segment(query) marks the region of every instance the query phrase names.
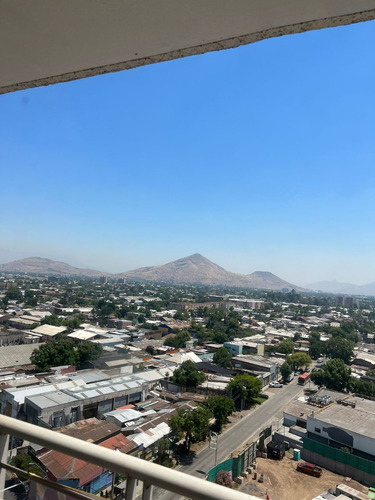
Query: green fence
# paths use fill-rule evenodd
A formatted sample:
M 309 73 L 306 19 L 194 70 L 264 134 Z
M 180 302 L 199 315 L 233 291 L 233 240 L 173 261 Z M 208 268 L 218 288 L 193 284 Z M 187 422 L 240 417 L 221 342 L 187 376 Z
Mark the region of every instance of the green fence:
M 365 472 L 369 474 L 375 475 L 375 462 L 370 461 L 360 457 L 356 456 L 317 442 L 307 438 L 303 438 L 304 448 L 305 449 L 323 456 L 333 460 L 350 466 L 358 470 Z
M 210 470 L 207 474 L 207 478 L 210 482 L 214 482 L 216 478 L 217 473 L 222 470 L 229 471 L 227 472 L 232 472 L 233 460 L 233 458 L 230 458 L 225 461 L 217 465 Z M 233 476 L 231 477 L 235 477 L 237 476 Z
M 232 476 L 233 478 L 237 477 L 241 475 L 244 469 L 244 455 L 242 454 L 235 458 L 233 458 L 232 471 Z

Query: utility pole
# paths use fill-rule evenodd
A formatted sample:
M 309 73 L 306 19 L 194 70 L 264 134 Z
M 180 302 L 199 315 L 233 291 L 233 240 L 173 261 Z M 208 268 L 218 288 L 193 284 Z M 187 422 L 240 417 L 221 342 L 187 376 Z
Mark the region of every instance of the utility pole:
M 210 431 L 209 445 L 209 449 L 210 448 L 215 450 L 215 466 L 217 465 L 217 461 L 218 443 L 218 435 L 216 432 Z

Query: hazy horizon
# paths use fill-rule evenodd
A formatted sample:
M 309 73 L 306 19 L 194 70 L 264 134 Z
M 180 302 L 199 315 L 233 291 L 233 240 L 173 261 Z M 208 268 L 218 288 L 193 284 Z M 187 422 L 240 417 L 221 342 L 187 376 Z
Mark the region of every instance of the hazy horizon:
M 271 39 L 241 47 L 95 77 L 0 96 L 0 157 L 3 207 L 0 213 L 0 264 L 31 256 L 45 257 L 81 267 L 119 273 L 140 267 L 160 265 L 198 252 L 229 271 L 245 274 L 266 270 L 291 283 L 302 286 L 323 280 L 365 284 L 375 282 L 374 249 L 375 149 L 373 118 L 375 114 L 373 47 L 375 40 L 374 21 Z
M 89 266 L 82 262 L 73 262 L 68 258 L 58 258 L 54 259 L 48 256 L 42 255 L 30 255 L 26 256 L 22 254 L 18 259 L 11 259 L 5 262 L 0 262 L 0 264 L 5 264 L 14 260 L 21 260 L 27 258 L 44 258 L 63 263 L 68 264 L 74 267 L 85 269 L 93 269 L 97 271 L 102 271 L 103 273 L 118 274 L 134 270 L 137 268 L 164 265 L 179 259 L 190 257 L 187 255 L 177 257 L 172 260 L 167 262 L 149 263 L 139 266 L 126 269 L 115 269 L 109 270 L 99 266 Z M 223 268 L 227 271 L 242 274 L 251 274 L 254 272 L 270 272 L 280 278 L 292 284 L 302 287 L 319 282 L 343 283 L 344 284 L 350 282 L 343 282 L 338 280 L 319 280 L 307 282 L 296 282 L 278 274 L 269 269 L 255 269 L 247 271 L 236 271 L 229 267 L 213 261 L 205 255 L 202 256 Z M 351 282 L 349 283 L 354 285 L 366 285 L 371 283 L 374 281 L 368 281 L 365 283 L 358 283 Z

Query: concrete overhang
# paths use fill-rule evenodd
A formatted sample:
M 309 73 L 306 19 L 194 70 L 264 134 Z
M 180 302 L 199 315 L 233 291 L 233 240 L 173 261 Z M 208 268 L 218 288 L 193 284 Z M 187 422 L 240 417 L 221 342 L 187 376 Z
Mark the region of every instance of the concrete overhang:
M 235 47 L 272 37 L 375 19 L 375 0 L 0 0 L 0 93 L 8 92 L 87 77 L 206 52 Z

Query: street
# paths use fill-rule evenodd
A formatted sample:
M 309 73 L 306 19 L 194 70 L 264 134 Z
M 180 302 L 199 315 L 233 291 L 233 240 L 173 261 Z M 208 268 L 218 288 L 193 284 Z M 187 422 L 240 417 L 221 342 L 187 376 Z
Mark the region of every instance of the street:
M 281 418 L 283 409 L 296 397 L 303 392 L 304 387 L 297 385 L 297 377 L 292 382 L 281 388 L 266 391 L 273 394 L 264 403 L 256 408 L 249 414 L 222 434 L 218 438 L 217 462 L 220 463 L 229 457 L 231 453 L 247 443 L 251 443 L 258 436 L 259 432 L 274 420 Z M 206 445 L 197 455 L 192 464 L 179 466 L 178 470 L 187 474 L 203 478 L 207 471 L 211 469 L 215 464 L 215 451 Z M 153 498 L 160 500 L 171 500 L 182 498 L 173 493 L 165 491 L 155 487 Z

